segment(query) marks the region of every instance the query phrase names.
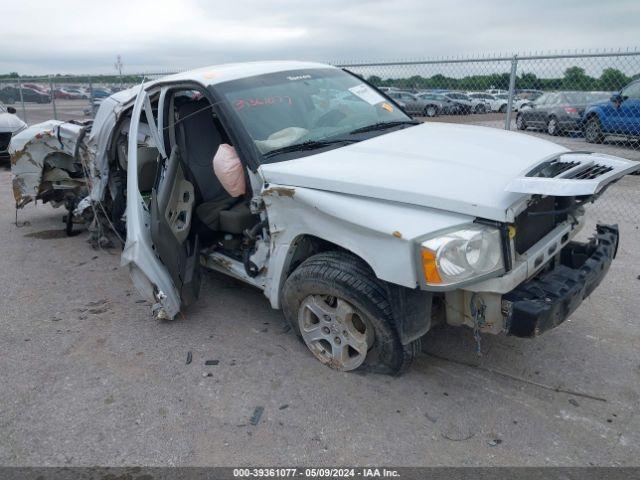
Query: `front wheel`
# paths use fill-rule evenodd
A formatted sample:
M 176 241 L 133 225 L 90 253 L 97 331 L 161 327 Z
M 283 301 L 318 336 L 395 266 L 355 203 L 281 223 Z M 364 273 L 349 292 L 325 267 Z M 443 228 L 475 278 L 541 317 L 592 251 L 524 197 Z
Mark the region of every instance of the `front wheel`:
M 477 104 L 474 109 L 474 113 L 478 114 L 482 114 L 486 112 L 486 109 L 484 104 Z
M 525 130 L 527 127 L 522 115 L 523 114 L 518 114 L 516 118 L 516 126 L 518 130 Z
M 584 131 L 585 139 L 588 143 L 602 143 L 604 137 L 599 119 L 595 116 L 591 116 L 587 121 L 585 125 Z
M 286 280 L 283 291 L 283 309 L 286 318 L 316 358 L 324 364 L 336 370 L 348 371 L 359 368 L 382 373 L 398 374 L 406 370 L 420 350 L 420 339 L 404 346 L 400 341 L 384 286 L 367 266 L 350 254 L 339 252 L 325 252 L 311 257 L 301 264 Z
M 504 104 L 500 106 L 498 111 L 500 112 L 498 113 L 506 113 L 507 109 L 507 106 L 508 105 Z

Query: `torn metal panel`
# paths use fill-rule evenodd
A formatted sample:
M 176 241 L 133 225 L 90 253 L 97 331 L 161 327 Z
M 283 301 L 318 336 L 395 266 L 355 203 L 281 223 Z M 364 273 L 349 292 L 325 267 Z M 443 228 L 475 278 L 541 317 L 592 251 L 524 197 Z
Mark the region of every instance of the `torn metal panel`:
M 87 126 L 81 124 L 51 120 L 30 127 L 20 133 L 13 138 L 10 147 L 13 190 L 17 206 L 21 207 L 47 194 L 49 189 L 70 189 L 87 185 L 82 173 L 82 160 L 78 157 L 79 148 L 85 133 Z M 71 172 L 78 175 L 72 179 L 70 175 L 62 175 L 62 171 Z
M 122 113 L 132 107 L 138 88 L 131 88 L 117 93 L 106 98 L 102 101 L 94 119 L 91 131 L 86 141 L 87 153 L 92 159 L 90 166 L 90 173 L 93 180 L 88 202 L 82 204 L 88 206 L 93 202 L 102 201 L 109 178 L 109 151 L 116 126 Z M 128 124 L 124 127 L 128 132 Z

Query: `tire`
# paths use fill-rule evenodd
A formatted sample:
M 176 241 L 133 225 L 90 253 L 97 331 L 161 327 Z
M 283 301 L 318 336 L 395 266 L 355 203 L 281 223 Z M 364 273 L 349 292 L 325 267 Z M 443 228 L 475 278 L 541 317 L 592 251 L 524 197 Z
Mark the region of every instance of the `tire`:
M 584 127 L 584 134 L 586 142 L 591 143 L 602 143 L 604 139 L 600 122 L 597 116 L 593 116 L 588 118 Z
M 547 133 L 552 136 L 558 136 L 560 133 L 560 128 L 556 117 L 552 116 L 548 119 L 547 123 L 546 128 Z
M 527 126 L 521 113 L 516 116 L 516 126 L 518 130 L 526 130 Z
M 424 116 L 429 117 L 433 117 L 437 116 L 438 112 L 438 110 L 436 106 L 432 105 L 427 105 L 424 110 Z
M 506 113 L 507 109 L 507 106 L 508 105 L 504 104 L 500 106 L 498 111 L 500 112 L 498 113 Z
M 347 371 L 356 369 L 388 374 L 398 375 L 406 370 L 421 350 L 421 339 L 406 345 L 401 345 L 384 284 L 377 279 L 369 267 L 351 254 L 334 251 L 314 255 L 298 266 L 285 282 L 282 295 L 282 304 L 285 317 L 316 358 L 324 364 L 337 370 Z M 347 333 L 354 331 L 354 325 L 361 342 L 366 343 L 366 349 L 361 344 L 355 351 Z M 340 319 L 340 310 L 351 313 L 349 325 L 345 331 L 345 321 Z M 347 359 L 343 360 L 332 355 L 345 350 L 347 344 Z M 335 312 L 335 315 L 322 315 L 323 312 Z M 337 340 L 342 337 L 342 348 Z
M 475 114 L 482 114 L 486 112 L 486 109 L 484 104 L 479 104 L 475 106 L 474 111 Z

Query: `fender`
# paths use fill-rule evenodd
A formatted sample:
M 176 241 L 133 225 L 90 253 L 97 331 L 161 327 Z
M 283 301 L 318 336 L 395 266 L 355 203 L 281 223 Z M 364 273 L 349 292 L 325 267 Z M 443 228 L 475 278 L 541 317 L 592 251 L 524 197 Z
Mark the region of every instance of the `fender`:
M 280 292 L 286 277 L 287 268 L 296 247 L 296 239 L 304 235 L 311 235 L 335 244 L 355 254 L 368 264 L 378 278 L 387 282 L 412 289 L 417 288 L 419 271 L 416 264 L 417 239 L 430 233 L 472 222 L 473 217 L 411 205 L 312 189 L 270 184 L 261 191 L 269 222 L 271 241 L 267 279 L 264 292 L 274 308 L 280 308 Z

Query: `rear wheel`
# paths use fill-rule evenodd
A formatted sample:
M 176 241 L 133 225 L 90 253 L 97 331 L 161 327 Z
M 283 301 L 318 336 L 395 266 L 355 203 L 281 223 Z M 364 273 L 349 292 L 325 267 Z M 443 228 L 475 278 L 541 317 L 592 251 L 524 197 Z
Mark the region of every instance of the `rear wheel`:
M 556 117 L 553 116 L 548 119 L 546 130 L 547 128 L 547 133 L 552 136 L 557 136 L 560 132 L 558 121 Z
M 427 117 L 435 117 L 437 114 L 437 107 L 433 105 L 427 105 L 424 111 L 424 115 Z
M 507 105 L 505 104 L 504 104 L 500 106 L 499 111 L 501 113 L 506 113 L 507 109 Z
M 528 127 L 527 126 L 521 113 L 516 116 L 516 126 L 518 130 L 524 130 Z
M 477 104 L 474 108 L 474 113 L 478 114 L 482 114 L 486 112 L 486 109 L 484 104 Z
M 602 132 L 601 125 L 599 119 L 595 116 L 591 116 L 587 121 L 585 125 L 584 130 L 585 140 L 590 143 L 600 143 L 604 140 L 604 136 Z
M 420 350 L 421 340 L 403 346 L 400 341 L 384 286 L 367 266 L 350 254 L 339 252 L 325 252 L 311 257 L 301 264 L 286 280 L 283 291 L 283 309 L 286 318 L 316 358 L 324 364 L 336 370 L 347 371 L 359 368 L 382 373 L 398 374 L 407 369 Z

